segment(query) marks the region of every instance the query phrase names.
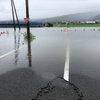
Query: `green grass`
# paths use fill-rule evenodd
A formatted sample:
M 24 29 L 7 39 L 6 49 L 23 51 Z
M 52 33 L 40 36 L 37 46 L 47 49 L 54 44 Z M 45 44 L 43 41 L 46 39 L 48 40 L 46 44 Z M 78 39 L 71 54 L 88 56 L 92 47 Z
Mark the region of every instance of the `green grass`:
M 67 24 L 69 25 L 65 24 L 59 24 L 60 25 L 58 26 L 58 24 L 54 24 L 53 23 L 53 27 L 95 27 L 100 27 L 100 24 Z
M 30 41 L 32 42 L 35 38 L 35 37 L 31 32 L 30 34 Z M 28 38 L 27 36 L 27 33 L 25 32 L 21 34 L 25 37 L 24 38 L 26 42 Z

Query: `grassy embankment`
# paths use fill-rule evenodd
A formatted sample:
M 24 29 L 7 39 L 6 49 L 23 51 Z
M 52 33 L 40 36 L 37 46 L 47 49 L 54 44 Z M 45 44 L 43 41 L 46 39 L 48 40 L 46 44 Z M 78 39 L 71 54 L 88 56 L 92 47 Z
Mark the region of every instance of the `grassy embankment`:
M 100 24 L 67 24 L 69 25 L 65 24 L 53 24 L 53 27 L 100 27 Z

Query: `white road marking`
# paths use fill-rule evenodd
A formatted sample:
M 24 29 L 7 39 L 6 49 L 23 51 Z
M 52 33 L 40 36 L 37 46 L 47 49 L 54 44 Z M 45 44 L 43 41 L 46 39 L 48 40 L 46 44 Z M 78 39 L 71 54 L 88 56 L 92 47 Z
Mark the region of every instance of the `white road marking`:
M 69 46 L 68 46 L 66 54 L 66 59 L 65 63 L 64 74 L 63 78 L 67 81 L 69 81 L 69 67 L 70 57 L 70 53 Z
M 0 59 L 4 57 L 13 53 L 18 50 L 22 49 L 22 48 L 26 46 L 24 46 L 20 47 L 20 48 L 7 53 L 1 56 L 0 55 Z

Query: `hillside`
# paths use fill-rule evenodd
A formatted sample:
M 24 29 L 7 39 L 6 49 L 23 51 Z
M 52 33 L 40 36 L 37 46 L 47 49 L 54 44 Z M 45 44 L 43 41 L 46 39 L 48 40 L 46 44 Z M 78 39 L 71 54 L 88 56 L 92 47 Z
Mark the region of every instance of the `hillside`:
M 40 19 L 32 19 L 32 17 L 30 21 L 41 22 L 59 22 L 63 21 L 72 22 L 81 21 L 94 20 L 100 20 L 100 12 L 87 12 L 83 13 L 79 13 L 66 15 L 53 17 Z M 7 20 L 5 21 L 0 21 L 1 22 L 8 22 L 13 20 Z M 22 19 L 18 19 L 21 21 L 19 22 L 24 22 L 24 20 Z
M 67 15 L 60 16 L 48 18 L 41 19 L 35 20 L 33 21 L 47 22 L 53 22 L 66 21 L 70 22 L 81 21 L 85 21 L 90 19 L 93 18 L 99 14 L 100 14 L 100 12 L 87 12 L 85 13 L 80 13 Z M 99 16 L 99 18 L 100 18 L 100 17 Z
M 91 20 L 100 20 L 100 13 L 99 15 L 92 17 Z

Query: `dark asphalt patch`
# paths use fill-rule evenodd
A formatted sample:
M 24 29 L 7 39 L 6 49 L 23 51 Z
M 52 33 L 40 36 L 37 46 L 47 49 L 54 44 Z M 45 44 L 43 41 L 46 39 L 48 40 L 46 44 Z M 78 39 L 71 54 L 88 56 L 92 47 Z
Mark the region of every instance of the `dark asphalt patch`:
M 78 89 L 74 90 L 75 88 L 75 86 L 71 84 L 70 84 L 62 79 L 60 78 L 58 78 L 52 81 L 52 82 L 47 84 L 46 87 L 45 87 L 40 90 L 40 94 L 38 91 L 38 95 L 31 100 L 82 100 L 82 97 L 79 96 L 79 91 L 78 93 L 76 92 L 77 90 Z M 49 86 L 48 88 L 48 84 L 50 84 Z
M 32 69 L 33 68 L 22 68 L 14 70 L 13 70 L 1 75 L 0 76 L 0 100 L 33 100 L 35 97 L 36 99 L 37 100 L 79 100 L 79 98 L 78 93 L 74 89 L 75 87 L 67 82 L 60 78 L 57 78 L 53 80 L 48 80 L 44 79 L 40 76 L 35 73 Z M 38 93 L 39 95 L 40 96 L 36 97 L 37 95 Z

